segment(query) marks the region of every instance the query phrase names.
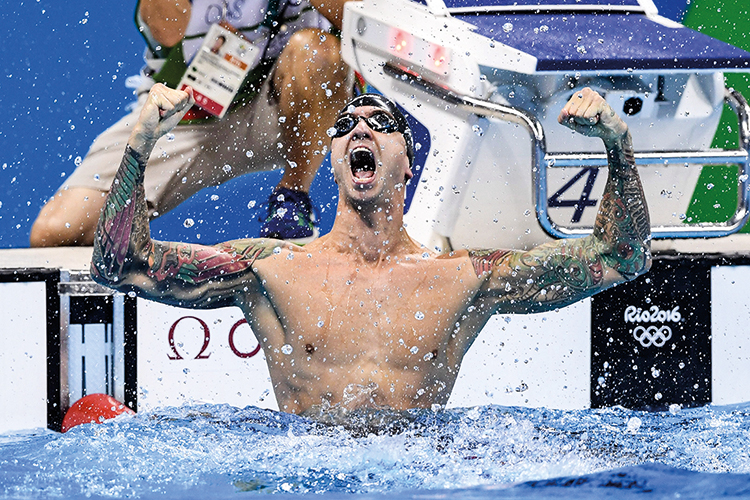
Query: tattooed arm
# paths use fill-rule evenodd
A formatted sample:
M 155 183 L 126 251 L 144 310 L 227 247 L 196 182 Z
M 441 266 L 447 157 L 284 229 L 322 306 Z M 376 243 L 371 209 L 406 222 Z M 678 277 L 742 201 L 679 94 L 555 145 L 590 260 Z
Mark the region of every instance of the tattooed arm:
M 600 95 L 588 88 L 574 94 L 559 116 L 558 121 L 582 134 L 601 138 L 606 146 L 609 164 L 609 175 L 599 208 L 593 234 L 584 238 L 555 241 L 524 252 L 497 250 L 469 252 L 477 276 L 483 279 L 483 292 L 480 297 L 489 301 L 488 305 L 493 311 L 522 312 L 537 312 L 564 306 L 596 293 L 617 283 L 633 279 L 648 270 L 651 262 L 650 247 L 650 222 L 644 194 L 634 162 L 631 137 L 626 125 L 614 112 Z
M 122 161 L 103 208 L 95 235 L 91 274 L 97 282 L 122 291 L 133 291 L 144 297 L 187 307 L 217 307 L 234 303 L 236 287 L 258 287 L 252 272 L 252 263 L 271 254 L 273 242 L 254 240 L 237 241 L 211 247 L 177 243 L 167 243 L 151 240 L 143 182 L 147 161 L 157 140 L 173 128 L 193 103 L 192 90 L 182 92 L 157 84 L 153 88 L 130 137 Z

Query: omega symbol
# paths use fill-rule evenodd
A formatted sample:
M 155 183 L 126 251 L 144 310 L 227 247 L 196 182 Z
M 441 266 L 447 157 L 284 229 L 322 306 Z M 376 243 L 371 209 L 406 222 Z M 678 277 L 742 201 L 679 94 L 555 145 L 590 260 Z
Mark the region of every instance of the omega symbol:
M 644 347 L 648 347 L 652 345 L 658 347 L 662 347 L 672 337 L 672 332 L 669 326 L 665 325 L 658 327 L 653 325 L 646 327 L 639 325 L 633 331 L 634 338 Z
M 170 360 L 180 360 L 184 359 L 177 350 L 174 339 L 175 330 L 177 326 L 182 320 L 191 319 L 198 321 L 202 328 L 204 334 L 203 345 L 199 353 L 194 359 L 206 359 L 211 355 L 203 353 L 207 350 L 210 340 L 210 332 L 207 324 L 199 318 L 194 316 L 184 316 L 173 323 L 168 334 L 168 342 L 173 354 L 168 356 Z
M 211 333 L 208 325 L 201 319 L 195 316 L 183 316 L 174 322 L 169 330 L 168 337 L 168 341 L 171 352 L 167 357 L 171 360 L 183 360 L 185 359 L 178 351 L 175 341 L 175 331 L 179 323 L 188 319 L 197 321 L 201 328 L 203 336 L 203 344 L 198 354 L 192 359 L 208 359 L 211 353 L 207 353 L 211 338 Z M 243 325 L 247 325 L 246 319 L 240 319 L 230 329 L 228 337 L 228 344 L 233 354 L 240 358 L 245 359 L 251 358 L 255 356 L 260 352 L 261 348 L 259 343 L 255 348 L 247 352 L 242 351 L 236 347 L 235 336 L 239 327 Z M 252 339 L 252 330 L 250 330 L 250 335 Z

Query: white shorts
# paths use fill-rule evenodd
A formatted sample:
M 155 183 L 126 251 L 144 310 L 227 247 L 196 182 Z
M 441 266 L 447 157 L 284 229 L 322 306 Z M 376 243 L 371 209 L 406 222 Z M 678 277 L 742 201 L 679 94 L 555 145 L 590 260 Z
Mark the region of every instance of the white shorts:
M 224 118 L 195 123 L 180 124 L 171 133 L 157 142 L 146 169 L 144 184 L 150 215 L 155 216 L 168 212 L 200 189 L 218 185 L 245 173 L 285 167 L 287 146 L 282 145 L 278 104 L 273 95 L 272 84 L 273 76 L 268 76 L 258 95 L 249 103 L 231 110 Z M 97 137 L 83 161 L 59 189 L 82 187 L 108 191 L 121 162 L 126 144 L 148 94 L 141 93 L 136 108 Z

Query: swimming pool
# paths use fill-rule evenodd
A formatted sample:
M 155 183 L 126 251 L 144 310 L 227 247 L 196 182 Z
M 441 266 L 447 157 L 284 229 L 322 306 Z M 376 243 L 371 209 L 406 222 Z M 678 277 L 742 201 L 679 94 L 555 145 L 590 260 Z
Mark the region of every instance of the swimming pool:
M 652 498 L 700 498 L 750 495 L 750 402 L 742 405 L 680 409 L 658 413 L 636 412 L 620 408 L 568 411 L 490 406 L 413 413 L 408 428 L 395 434 L 357 434 L 338 427 L 326 427 L 296 416 L 250 407 L 240 409 L 225 405 L 193 405 L 159 409 L 97 425 L 82 425 L 63 435 L 44 430 L 0 435 L 0 498 L 247 498 L 270 493 L 335 498 L 357 493 L 357 498 L 628 498 L 635 494 Z

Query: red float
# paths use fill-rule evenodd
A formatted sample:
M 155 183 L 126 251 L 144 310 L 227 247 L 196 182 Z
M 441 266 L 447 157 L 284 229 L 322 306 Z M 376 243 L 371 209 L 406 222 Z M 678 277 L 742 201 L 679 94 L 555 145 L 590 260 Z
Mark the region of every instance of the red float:
M 86 423 L 100 423 L 124 413 L 129 414 L 134 414 L 135 412 L 109 395 L 103 394 L 91 394 L 80 399 L 70 407 L 65 416 L 62 423 L 62 431 L 63 433 L 78 425 Z

